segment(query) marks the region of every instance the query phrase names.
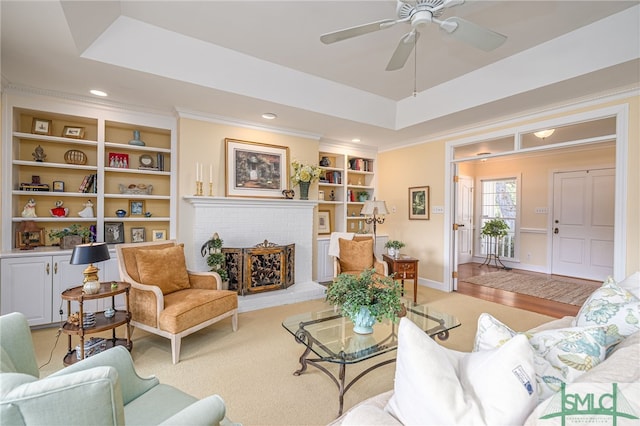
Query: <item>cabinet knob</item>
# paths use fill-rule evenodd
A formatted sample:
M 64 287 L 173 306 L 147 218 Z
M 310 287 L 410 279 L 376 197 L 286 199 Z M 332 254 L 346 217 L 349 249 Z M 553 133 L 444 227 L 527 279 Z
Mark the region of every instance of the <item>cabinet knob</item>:
M 58 264 L 56 261 L 54 264 L 54 274 L 57 274 L 58 270 Z

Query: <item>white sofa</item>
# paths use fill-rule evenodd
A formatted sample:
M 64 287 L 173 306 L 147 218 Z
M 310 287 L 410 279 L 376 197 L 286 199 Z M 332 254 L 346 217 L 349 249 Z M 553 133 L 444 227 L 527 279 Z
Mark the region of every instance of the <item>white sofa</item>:
M 631 405 L 630 411 L 640 417 L 640 316 L 640 271 L 618 283 L 606 283 L 587 300 L 576 317 L 566 317 L 548 322 L 525 333 L 516 333 L 486 314 L 480 317 L 474 352 L 465 354 L 444 348 L 434 343 L 409 341 L 423 338 L 400 333 L 394 389 L 368 399 L 354 406 L 333 422 L 329 426 L 365 425 L 434 424 L 524 424 L 529 425 L 560 424 L 559 417 L 540 420 L 541 416 L 548 414 L 554 404 L 559 405 L 560 392 L 550 393 L 549 386 L 560 388 L 560 384 L 546 379 L 565 374 L 565 391 L 568 395 L 574 388 L 577 395 L 584 395 L 601 386 L 611 394 L 611 383 L 617 383 Z M 521 378 L 531 373 L 532 361 L 535 378 L 535 396 L 519 390 L 510 389 L 506 382 L 513 382 L 513 377 L 501 376 L 500 370 L 509 370 L 510 357 L 476 361 L 488 349 L 487 342 L 498 339 L 500 348 L 492 350 L 494 355 L 504 352 L 506 344 L 517 334 L 525 334 L 528 338 L 527 347 L 531 348 L 532 354 L 520 342 L 511 343 L 511 353 L 521 354 L 523 368 Z M 596 338 L 607 342 L 601 348 L 601 359 L 597 361 L 596 344 L 588 344 L 589 356 L 570 358 L 575 354 L 559 355 L 546 347 L 556 334 L 572 335 L 583 330 L 600 332 Z M 562 355 L 574 363 L 573 367 L 550 367 L 541 354 L 556 362 Z M 449 369 L 457 375 L 453 384 L 443 371 Z M 486 382 L 500 381 L 501 387 L 486 388 Z M 551 374 L 539 373 L 542 362 Z M 432 368 L 443 359 L 447 367 Z M 609 309 L 603 318 L 598 309 Z M 585 363 L 596 364 L 588 370 Z M 423 369 L 417 362 L 430 365 Z M 520 348 L 513 351 L 516 343 Z M 610 309 L 615 303 L 619 307 Z

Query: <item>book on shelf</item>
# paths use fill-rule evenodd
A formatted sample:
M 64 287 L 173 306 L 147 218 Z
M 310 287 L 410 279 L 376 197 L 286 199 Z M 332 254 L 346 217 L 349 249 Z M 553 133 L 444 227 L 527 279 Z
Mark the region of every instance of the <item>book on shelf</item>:
M 78 192 L 85 193 L 97 193 L 97 174 L 89 174 L 91 175 L 86 175 L 83 179 L 82 183 L 80 184 Z
M 349 160 L 349 169 L 357 171 L 364 171 L 368 172 L 372 171 L 372 160 L 365 159 L 361 158 L 354 158 Z
M 89 177 L 89 175 L 85 175 L 79 187 L 78 192 L 82 193 L 86 191 L 85 190 Z

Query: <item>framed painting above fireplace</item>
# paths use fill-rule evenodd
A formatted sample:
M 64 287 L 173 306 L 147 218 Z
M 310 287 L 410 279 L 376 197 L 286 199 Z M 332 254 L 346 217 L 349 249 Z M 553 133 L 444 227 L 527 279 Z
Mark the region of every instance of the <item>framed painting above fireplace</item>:
M 283 198 L 282 191 L 288 189 L 289 175 L 289 147 L 272 145 L 262 143 L 237 140 L 227 138 L 225 141 L 226 161 L 225 177 L 226 183 L 226 197 L 256 197 Z

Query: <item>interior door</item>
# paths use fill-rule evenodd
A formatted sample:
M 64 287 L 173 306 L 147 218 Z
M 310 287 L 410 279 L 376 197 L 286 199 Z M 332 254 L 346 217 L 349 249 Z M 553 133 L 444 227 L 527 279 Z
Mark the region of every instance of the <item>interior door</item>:
M 600 169 L 554 173 L 554 187 L 552 261 L 552 273 L 600 281 L 613 274 L 614 246 L 615 169 Z
M 468 176 L 459 176 L 457 186 L 457 190 L 456 199 L 457 197 L 455 222 L 458 226 L 457 237 L 458 264 L 462 264 L 471 262 L 473 254 L 473 201 L 474 179 Z

